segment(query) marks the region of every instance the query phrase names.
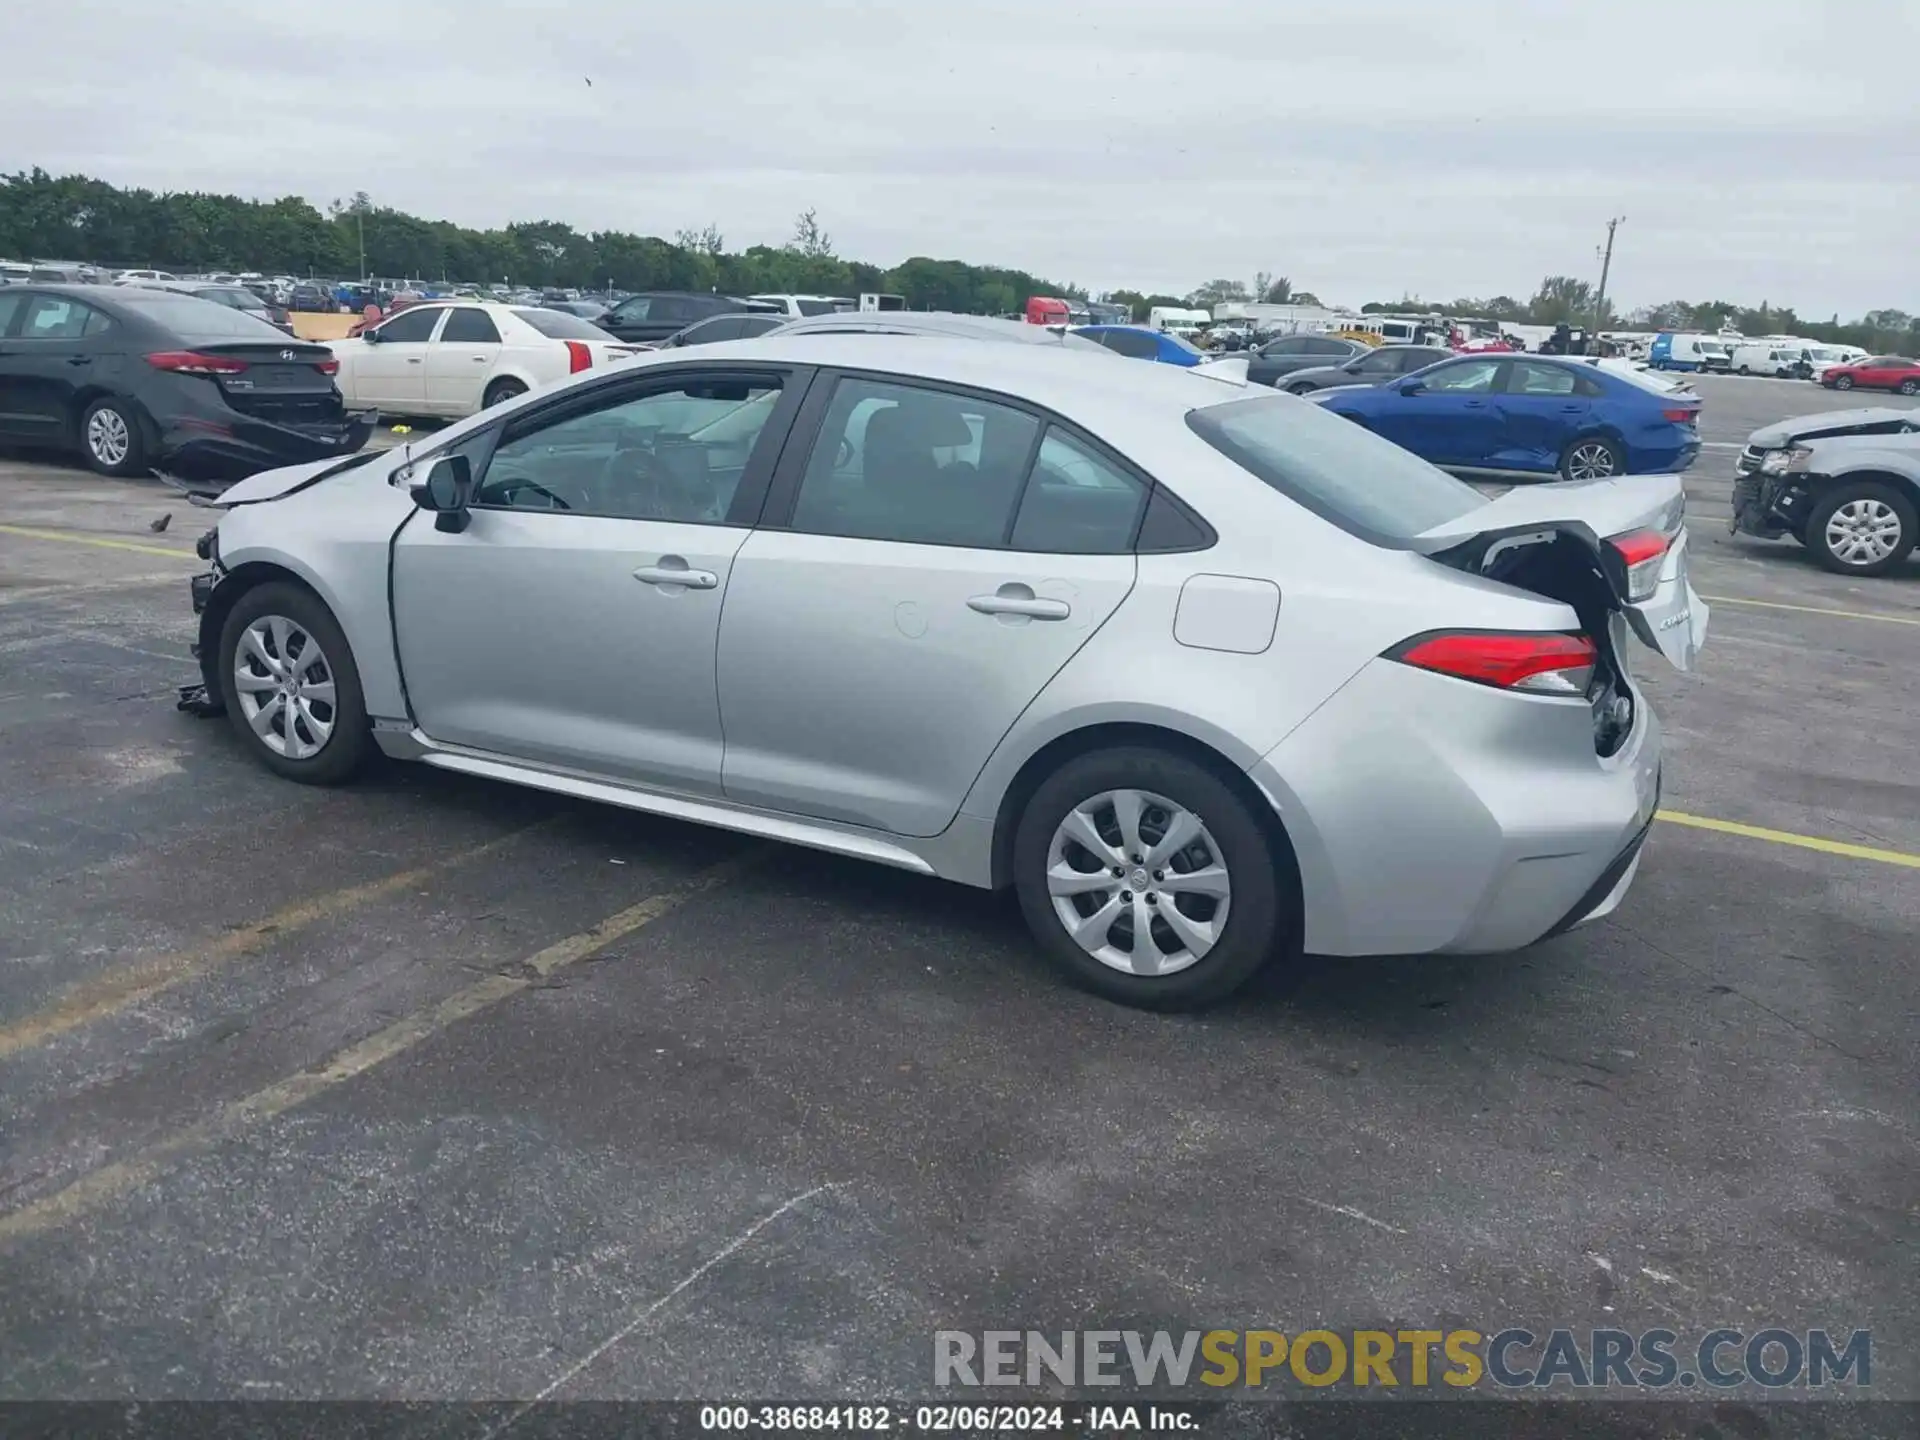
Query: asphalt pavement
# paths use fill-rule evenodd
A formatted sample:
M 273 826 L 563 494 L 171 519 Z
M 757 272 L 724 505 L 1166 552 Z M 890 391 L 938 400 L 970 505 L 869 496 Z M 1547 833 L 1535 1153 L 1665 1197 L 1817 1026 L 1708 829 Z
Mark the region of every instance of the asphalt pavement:
M 1134 1014 L 1062 987 L 1037 959 L 1009 900 L 823 856 L 403 765 L 334 792 L 283 784 L 249 761 L 224 723 L 180 715 L 198 515 L 158 486 L 0 458 L 0 1399 L 925 1396 L 937 1328 L 1472 1328 L 1871 1329 L 1876 1394 L 1920 1400 L 1920 966 L 1920 783 L 1920 560 L 1899 577 L 1854 583 L 1818 570 L 1794 547 L 1725 533 L 1732 449 L 1709 449 L 1688 481 L 1697 585 L 1713 604 L 1710 641 L 1696 676 L 1639 663 L 1669 732 L 1666 811 L 1618 915 L 1510 958 L 1312 961 L 1199 1018 Z M 1788 381 L 1703 380 L 1709 443 L 1836 398 Z M 1779 1409 L 1741 1400 L 1719 1434 L 1773 1435 Z

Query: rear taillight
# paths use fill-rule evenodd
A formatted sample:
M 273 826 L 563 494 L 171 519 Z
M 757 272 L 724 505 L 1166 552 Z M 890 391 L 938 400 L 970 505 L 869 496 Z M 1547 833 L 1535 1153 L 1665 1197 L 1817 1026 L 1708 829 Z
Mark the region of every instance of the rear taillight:
M 1625 562 L 1627 597 L 1632 602 L 1644 601 L 1652 596 L 1656 590 L 1665 557 L 1671 545 L 1671 537 L 1657 530 L 1638 530 L 1609 538 L 1606 544 Z
M 1662 414 L 1664 419 L 1673 423 L 1689 424 L 1697 422 L 1698 412 L 1697 408 L 1688 407 L 1684 408 L 1671 408 L 1663 409 Z
M 315 362 L 315 367 L 322 375 L 333 375 L 339 373 L 340 363 L 336 357 Z
M 231 357 L 210 355 L 189 351 L 152 352 L 145 356 L 146 362 L 158 369 L 184 374 L 224 375 L 241 373 L 249 368 L 248 362 Z
M 1598 658 L 1595 643 L 1582 633 L 1430 632 L 1409 640 L 1387 652 L 1387 658 L 1425 670 L 1492 687 L 1543 694 L 1585 696 Z
M 592 364 L 592 352 L 585 342 L 570 340 L 564 342 L 569 356 L 569 372 L 576 374 L 589 369 Z

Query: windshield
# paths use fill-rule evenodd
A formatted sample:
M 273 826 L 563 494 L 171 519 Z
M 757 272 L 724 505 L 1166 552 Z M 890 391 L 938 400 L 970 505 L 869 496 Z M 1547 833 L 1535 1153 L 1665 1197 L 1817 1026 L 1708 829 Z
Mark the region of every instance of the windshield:
M 804 317 L 838 313 L 841 307 L 831 300 L 801 299 L 795 302 L 800 313 Z
M 514 308 L 511 313 L 548 338 L 615 341 L 617 337 L 576 315 L 550 309 L 530 308 Z
M 1195 434 L 1266 484 L 1351 533 L 1378 545 L 1396 546 L 1487 503 L 1479 492 L 1398 446 L 1329 411 L 1282 395 L 1219 404 L 1191 412 L 1186 421 Z

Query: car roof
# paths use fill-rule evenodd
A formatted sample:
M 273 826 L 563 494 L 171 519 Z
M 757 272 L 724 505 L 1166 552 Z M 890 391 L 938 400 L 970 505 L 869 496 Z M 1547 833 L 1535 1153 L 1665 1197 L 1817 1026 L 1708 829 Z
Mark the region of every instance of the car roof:
M 863 334 L 932 339 L 941 337 L 974 341 L 1003 342 L 1054 349 L 1086 349 L 1117 359 L 1096 342 L 1049 326 L 1036 326 L 1026 322 L 948 312 L 885 311 L 881 312 L 846 312 L 795 319 L 771 333 L 776 335 L 821 336 L 832 334 Z

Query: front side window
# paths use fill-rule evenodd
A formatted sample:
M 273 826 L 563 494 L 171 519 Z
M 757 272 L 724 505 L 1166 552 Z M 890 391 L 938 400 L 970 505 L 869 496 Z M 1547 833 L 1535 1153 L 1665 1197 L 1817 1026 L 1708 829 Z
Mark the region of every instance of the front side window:
M 1021 411 L 971 396 L 850 377 L 837 385 L 800 486 L 791 523 L 795 531 L 857 538 L 986 548 L 1004 544 L 1038 436 L 1040 421 Z
M 436 307 L 404 311 L 376 328 L 381 343 L 423 343 L 429 340 L 443 312 Z
M 508 433 L 494 453 L 476 495 L 476 505 L 616 518 L 724 524 L 742 475 L 780 396 L 780 380 L 770 377 L 690 379 L 669 388 L 614 401 L 603 408 Z
M 634 323 L 648 321 L 651 302 L 650 297 L 635 297 L 621 303 L 613 313 L 613 318 L 622 323 Z
M 1400 358 L 1390 350 L 1383 348 L 1374 350 L 1354 362 L 1350 368 L 1354 373 L 1372 375 L 1399 374 Z
M 451 311 L 439 338 L 444 343 L 450 342 L 500 344 L 501 337 L 491 317 L 484 311 L 469 307 L 459 307 Z
M 1486 394 L 1492 391 L 1500 366 L 1497 361 L 1465 361 L 1437 368 L 1423 377 L 1426 390 L 1431 392 L 1445 394 Z

